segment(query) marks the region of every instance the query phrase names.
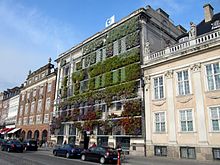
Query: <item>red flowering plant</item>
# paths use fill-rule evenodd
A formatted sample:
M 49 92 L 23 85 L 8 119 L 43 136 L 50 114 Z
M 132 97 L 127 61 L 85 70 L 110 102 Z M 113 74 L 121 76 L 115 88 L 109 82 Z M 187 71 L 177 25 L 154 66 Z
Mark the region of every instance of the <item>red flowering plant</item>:
M 140 116 L 141 114 L 141 105 L 140 100 L 131 100 L 133 101 L 129 101 L 124 104 L 123 108 L 124 110 L 121 115 L 123 117 L 127 117 Z
M 120 120 L 119 124 L 123 126 L 122 127 L 124 128 L 126 134 L 129 135 L 140 135 L 141 133 L 141 117 L 135 118 L 129 118 L 128 117 L 124 118 L 120 119 Z

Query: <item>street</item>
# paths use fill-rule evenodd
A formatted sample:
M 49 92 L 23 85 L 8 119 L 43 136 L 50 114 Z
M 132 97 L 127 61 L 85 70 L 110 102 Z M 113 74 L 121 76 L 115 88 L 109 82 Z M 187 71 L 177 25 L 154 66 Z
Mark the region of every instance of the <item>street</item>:
M 40 150 L 36 152 L 31 151 L 27 151 L 23 153 L 16 153 L 0 151 L 0 164 L 3 165 L 80 165 L 98 165 L 99 163 L 92 162 L 86 161 L 85 162 L 80 160 L 81 159 L 68 159 L 61 157 L 57 157 L 53 156 L 51 151 L 44 150 Z M 122 165 L 173 165 L 177 164 L 186 165 L 219 165 L 220 161 L 206 161 L 186 160 L 187 159 L 174 160 L 164 157 L 160 157 L 148 158 L 142 157 L 126 156 L 126 158 L 122 163 Z

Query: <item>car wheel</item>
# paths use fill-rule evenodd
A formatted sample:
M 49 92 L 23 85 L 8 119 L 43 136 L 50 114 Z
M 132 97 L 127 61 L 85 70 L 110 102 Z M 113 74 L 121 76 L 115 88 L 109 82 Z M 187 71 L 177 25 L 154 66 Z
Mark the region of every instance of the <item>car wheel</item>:
M 105 163 L 105 158 L 103 157 L 100 158 L 100 163 L 103 164 Z
M 54 156 L 57 156 L 57 152 L 55 150 L 53 153 Z
M 86 156 L 84 155 L 85 154 L 81 155 L 81 160 L 84 161 L 86 160 Z
M 70 155 L 68 151 L 66 154 L 66 158 L 70 158 Z
M 1 151 L 4 151 L 4 147 L 1 147 Z
M 8 152 L 10 152 L 10 148 L 8 146 L 7 151 Z

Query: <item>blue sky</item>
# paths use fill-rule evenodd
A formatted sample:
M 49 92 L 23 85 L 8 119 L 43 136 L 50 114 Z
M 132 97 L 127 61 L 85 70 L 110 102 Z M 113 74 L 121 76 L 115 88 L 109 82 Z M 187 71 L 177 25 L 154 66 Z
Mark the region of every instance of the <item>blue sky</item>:
M 203 9 L 203 4 L 210 3 L 214 8 L 214 13 L 220 12 L 220 0 L 211 0 L 207 1 L 203 0 L 124 0 L 43 0 L 0 0 L 0 75 L 0 91 L 19 86 L 25 81 L 29 70 L 33 71 L 44 65 L 48 62 L 48 58 L 51 57 L 54 61 L 58 56 L 58 55 L 84 40 L 94 34 L 105 29 L 105 20 L 113 15 L 115 15 L 116 22 L 129 14 L 136 9 L 150 5 L 153 9 L 161 8 L 167 12 L 175 25 L 181 24 L 187 29 L 189 29 L 189 22 L 192 21 L 197 24 L 204 18 Z

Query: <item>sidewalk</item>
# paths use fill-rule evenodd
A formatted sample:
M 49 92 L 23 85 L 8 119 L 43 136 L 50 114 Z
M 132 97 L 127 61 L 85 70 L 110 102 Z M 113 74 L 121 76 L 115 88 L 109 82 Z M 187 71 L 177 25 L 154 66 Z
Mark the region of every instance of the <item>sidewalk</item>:
M 165 157 L 151 157 L 151 158 L 136 156 L 132 156 L 128 155 L 124 158 L 126 159 L 120 164 L 125 165 L 174 165 L 178 164 L 185 165 L 219 165 L 220 163 L 220 161 L 201 161 L 189 159 L 173 159 Z

